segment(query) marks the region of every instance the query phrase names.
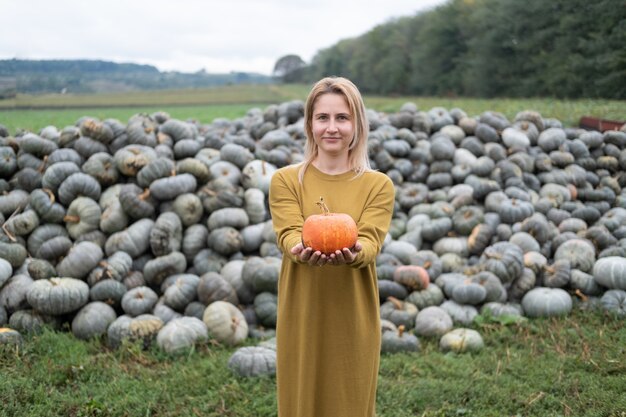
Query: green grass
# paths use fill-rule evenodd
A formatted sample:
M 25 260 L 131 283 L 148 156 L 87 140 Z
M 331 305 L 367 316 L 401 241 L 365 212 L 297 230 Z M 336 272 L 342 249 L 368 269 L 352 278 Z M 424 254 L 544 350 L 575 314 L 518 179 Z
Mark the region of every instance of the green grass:
M 5 108 L 45 108 L 94 107 L 139 106 L 229 104 L 280 102 L 307 95 L 308 86 L 302 85 L 279 85 L 267 84 L 265 85 L 236 85 L 197 89 L 165 90 L 137 91 L 120 93 L 80 94 L 52 94 L 38 95 L 18 94 L 16 98 L 0 100 L 0 109 Z
M 81 117 L 87 115 L 101 119 L 115 118 L 125 122 L 134 114 L 166 111 L 173 117 L 184 120 L 194 119 L 202 123 L 210 123 L 217 117 L 232 119 L 243 116 L 252 107 L 264 108 L 268 105 L 296 99 L 305 100 L 310 85 L 269 85 L 243 86 L 239 85 L 206 89 L 153 91 L 90 95 L 62 95 L 58 94 L 37 96 L 21 95 L 14 99 L 0 100 L 0 123 L 6 126 L 13 135 L 20 129 L 37 132 L 45 126 L 52 125 L 61 128 L 73 124 Z M 581 116 L 589 115 L 607 119 L 625 120 L 626 116 L 626 101 L 608 100 L 560 100 L 548 98 L 536 99 L 484 99 L 437 97 L 383 97 L 366 95 L 364 99 L 367 107 L 383 112 L 397 112 L 405 102 L 412 102 L 425 111 L 438 106 L 449 108 L 459 107 L 471 116 L 477 116 L 486 111 L 494 111 L 502 113 L 511 120 L 522 110 L 536 110 L 546 117 L 559 119 L 566 127 L 577 126 Z
M 420 353 L 382 355 L 377 404 L 378 417 L 442 416 L 626 416 L 626 397 L 624 391 L 626 376 L 626 328 L 623 321 L 596 312 L 576 311 L 566 318 L 534 320 L 505 326 L 491 322 L 475 326 L 483 335 L 486 347 L 480 353 L 459 355 L 440 353 L 436 340 L 422 339 Z M 111 351 L 99 341 L 82 342 L 67 333 L 46 331 L 41 334 L 28 336 L 21 348 L 0 346 L 0 416 L 218 416 L 255 417 L 276 415 L 274 378 L 247 379 L 234 376 L 225 365 L 234 349 L 207 343 L 182 356 L 169 356 L 154 348 L 144 351 L 134 344 Z
M 265 108 L 266 104 L 220 104 L 218 105 L 192 106 L 178 106 L 158 107 L 152 106 L 130 107 L 114 107 L 70 109 L 7 110 L 0 112 L 0 123 L 7 127 L 13 135 L 19 130 L 37 132 L 47 126 L 55 126 L 59 129 L 70 125 L 74 125 L 78 119 L 84 116 L 94 117 L 102 120 L 110 118 L 117 119 L 126 123 L 131 116 L 140 113 L 150 114 L 159 111 L 167 111 L 171 117 L 183 120 L 194 119 L 206 123 L 210 123 L 217 118 L 235 119 L 244 115 L 253 107 Z

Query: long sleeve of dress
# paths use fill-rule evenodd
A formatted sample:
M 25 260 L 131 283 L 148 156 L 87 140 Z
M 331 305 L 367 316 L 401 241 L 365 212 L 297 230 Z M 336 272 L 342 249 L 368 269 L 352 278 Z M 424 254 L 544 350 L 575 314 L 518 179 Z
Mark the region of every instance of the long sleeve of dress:
M 395 191 L 393 185 L 389 179 L 389 182 L 384 182 L 372 192 L 372 198 L 367 204 L 357 224 L 359 235 L 358 240 L 362 243 L 363 249 L 358 255 L 355 261 L 351 266 L 359 268 L 375 263 L 376 258 L 381 249 L 388 230 L 392 215 L 395 197 Z
M 269 204 L 271 208 L 272 220 L 273 225 L 277 238 L 277 243 L 283 254 L 291 257 L 293 261 L 297 261 L 296 257 L 290 255 L 290 249 L 301 241 L 302 228 L 304 221 L 303 215 L 299 199 L 294 188 L 300 186 L 297 184 L 288 184 L 288 180 L 280 173 L 276 173 L 272 178 L 270 186 L 269 199 Z

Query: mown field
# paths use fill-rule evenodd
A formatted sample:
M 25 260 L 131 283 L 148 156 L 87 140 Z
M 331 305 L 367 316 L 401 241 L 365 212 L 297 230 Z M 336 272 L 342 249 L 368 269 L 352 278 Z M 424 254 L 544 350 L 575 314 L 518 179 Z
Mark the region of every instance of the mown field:
M 497 323 L 487 320 L 473 325 L 485 338 L 485 349 L 478 353 L 461 355 L 439 352 L 437 340 L 421 339 L 421 352 L 382 356 L 377 403 L 378 417 L 446 416 L 626 416 L 626 329 L 623 321 L 598 312 L 577 310 L 565 318 L 537 319 L 516 324 Z M 234 349 L 207 343 L 181 356 L 169 356 L 153 348 L 144 351 L 139 345 L 127 345 L 112 351 L 101 341 L 82 342 L 65 332 L 46 331 L 41 334 L 28 336 L 21 347 L 0 347 L 0 416 L 204 416 L 259 417 L 276 415 L 275 378 L 249 379 L 233 376 L 226 364 Z
M 78 118 L 86 115 L 100 119 L 115 118 L 125 122 L 134 114 L 166 111 L 173 117 L 184 120 L 193 119 L 203 123 L 210 123 L 216 118 L 223 117 L 232 119 L 243 116 L 250 108 L 257 107 L 263 109 L 268 105 L 293 100 L 304 100 L 311 86 L 305 85 L 261 85 L 257 86 L 230 86 L 209 89 L 139 92 L 99 95 L 49 95 L 39 96 L 19 95 L 14 99 L 0 101 L 0 122 L 14 135 L 19 129 L 35 132 L 46 126 L 51 125 L 61 128 L 75 123 Z M 439 97 L 382 97 L 365 95 L 366 107 L 383 112 L 396 112 L 405 102 L 414 102 L 421 111 L 440 106 L 450 109 L 456 107 L 463 109 L 469 116 L 476 116 L 485 111 L 503 112 L 511 121 L 519 111 L 530 109 L 538 111 L 545 117 L 558 119 L 567 127 L 577 126 L 581 116 L 588 115 L 609 119 L 626 120 L 626 101 L 606 100 L 509 99 L 482 99 Z

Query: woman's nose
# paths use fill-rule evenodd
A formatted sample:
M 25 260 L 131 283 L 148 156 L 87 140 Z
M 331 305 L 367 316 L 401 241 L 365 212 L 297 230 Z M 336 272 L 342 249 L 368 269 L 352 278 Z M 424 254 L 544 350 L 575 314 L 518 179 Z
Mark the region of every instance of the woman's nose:
M 334 119 L 330 119 L 329 122 L 327 130 L 331 131 L 335 131 L 337 130 L 336 125 Z

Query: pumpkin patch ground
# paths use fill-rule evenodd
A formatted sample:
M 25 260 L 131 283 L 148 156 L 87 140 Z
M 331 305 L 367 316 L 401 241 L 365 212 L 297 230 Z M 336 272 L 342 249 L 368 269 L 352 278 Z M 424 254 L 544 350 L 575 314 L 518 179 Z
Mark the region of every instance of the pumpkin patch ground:
M 237 120 L 217 119 L 209 123 L 174 118 L 164 111 L 134 114 L 127 122 L 83 116 L 68 126 L 48 126 L 36 132 L 19 131 L 14 137 L 0 125 L 0 350 L 2 411 L 7 415 L 274 415 L 274 334 L 281 255 L 267 205 L 270 179 L 277 169 L 303 160 L 303 102 L 295 100 L 249 111 Z M 458 108 L 420 109 L 411 101 L 392 114 L 368 110 L 370 129 L 368 152 L 372 167 L 387 174 L 395 185 L 396 199 L 391 226 L 376 261 L 385 345 L 381 363 L 378 408 L 380 416 L 439 415 L 578 415 L 619 415 L 624 412 L 626 263 L 626 131 L 584 131 L 527 109 L 510 118 L 490 110 L 473 116 Z M 325 252 L 353 246 L 358 234 L 355 220 L 330 211 L 320 200 L 321 211 L 302 227 L 303 242 Z
M 478 415 L 514 415 L 535 416 L 558 415 L 596 415 L 619 416 L 626 408 L 623 390 L 625 363 L 626 330 L 622 320 L 601 313 L 583 310 L 576 306 L 569 316 L 528 320 L 520 323 L 484 316 L 470 327 L 482 335 L 485 345 L 479 352 L 458 354 L 441 352 L 438 337 L 419 337 L 419 349 L 415 352 L 382 354 L 376 412 L 383 417 Z M 153 344 L 146 349 L 141 339 L 110 349 L 102 339 L 79 340 L 68 331 L 45 331 L 25 335 L 18 345 L 15 336 L 4 338 L 0 331 L 0 399 L 3 405 L 0 415 L 38 416 L 45 415 L 187 416 L 195 414 L 213 416 L 270 417 L 276 415 L 275 378 L 266 376 L 254 377 L 239 376 L 231 369 L 237 366 L 244 375 L 265 370 L 271 365 L 268 349 L 256 348 L 257 341 L 245 344 L 254 350 L 242 353 L 242 359 L 227 365 L 236 350 L 204 339 L 183 354 L 167 354 Z M 259 355 L 259 362 L 254 367 L 251 362 L 254 355 Z M 186 340 L 186 336 L 170 340 Z

